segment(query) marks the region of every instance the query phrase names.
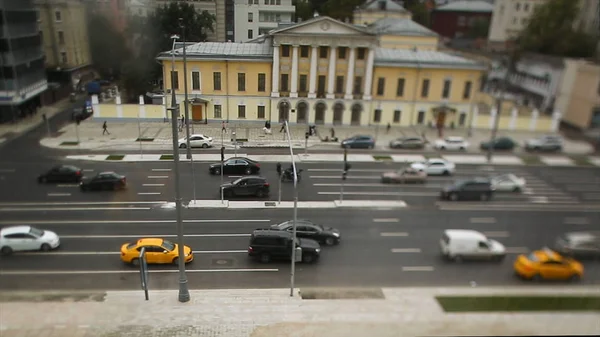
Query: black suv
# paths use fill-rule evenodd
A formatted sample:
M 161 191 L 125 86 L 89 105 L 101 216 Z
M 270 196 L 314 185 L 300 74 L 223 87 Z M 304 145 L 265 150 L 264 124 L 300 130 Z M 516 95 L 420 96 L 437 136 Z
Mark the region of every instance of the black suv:
M 453 201 L 464 200 L 477 200 L 486 201 L 491 200 L 494 190 L 490 180 L 485 178 L 475 178 L 473 179 L 458 181 L 442 190 L 440 195 L 441 199 Z
M 292 252 L 293 235 L 286 231 L 266 229 L 256 229 L 251 236 L 248 251 L 249 256 L 258 258 L 260 262 L 267 263 L 273 260 L 291 260 Z M 321 249 L 319 243 L 313 240 L 296 238 L 296 259 L 305 263 L 313 263 L 317 261 L 320 255 Z
M 245 177 L 239 178 L 229 183 L 225 183 L 219 187 L 223 189 L 223 197 L 228 198 L 239 196 L 255 196 L 261 198 L 269 196 L 270 186 L 265 177 L 255 176 L 247 176 Z

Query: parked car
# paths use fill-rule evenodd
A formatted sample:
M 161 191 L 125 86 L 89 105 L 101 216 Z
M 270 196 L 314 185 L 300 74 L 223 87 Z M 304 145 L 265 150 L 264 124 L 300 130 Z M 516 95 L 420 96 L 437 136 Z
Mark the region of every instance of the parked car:
M 211 137 L 205 136 L 201 134 L 193 134 L 195 135 L 190 135 L 190 147 L 195 148 L 193 147 L 197 147 L 208 148 L 213 146 L 213 138 Z M 178 143 L 179 148 L 187 148 L 187 137 L 186 137 L 179 139 Z
M 252 233 L 248 249 L 248 256 L 258 258 L 260 262 L 267 263 L 273 260 L 291 260 L 292 256 L 292 247 L 295 246 L 297 261 L 301 261 L 305 263 L 313 263 L 319 260 L 321 248 L 318 242 L 310 239 L 300 238 L 293 238 L 292 234 L 287 231 L 274 230 L 268 229 L 257 229 Z
M 434 142 L 434 148 L 438 150 L 451 150 L 466 151 L 470 145 L 464 138 L 460 137 L 448 137 L 444 139 L 439 139 Z
M 147 264 L 178 264 L 179 254 L 179 250 L 178 245 L 170 241 L 159 238 L 142 238 L 135 242 L 123 244 L 120 251 L 121 255 L 121 260 L 126 263 L 135 265 L 139 265 L 139 257 L 141 249 L 145 247 L 145 256 Z M 184 246 L 184 252 L 185 256 L 184 260 L 186 264 L 192 261 L 194 257 L 192 250 L 189 246 Z
M 364 135 L 358 135 L 346 139 L 341 142 L 341 147 L 344 148 L 362 148 L 373 149 L 375 146 L 375 140 L 373 137 Z
M 34 250 L 49 251 L 58 248 L 60 245 L 60 240 L 58 235 L 52 231 L 44 230 L 29 226 L 13 226 L 0 229 L 0 252 L 4 255 L 8 255 L 14 252 L 23 251 L 36 251 Z
M 341 237 L 340 231 L 332 227 L 324 226 L 312 222 L 308 220 L 296 220 L 296 236 L 302 238 L 311 239 L 323 244 L 325 244 L 329 246 L 339 244 Z M 293 219 L 279 224 L 272 225 L 269 229 L 276 230 L 281 230 L 290 232 L 293 232 Z
M 518 177 L 511 173 L 507 173 L 509 174 L 504 174 L 492 177 L 490 180 L 493 188 L 498 192 L 521 192 L 525 189 L 526 183 L 526 179 Z
M 411 168 L 416 170 L 425 172 L 428 175 L 450 175 L 454 174 L 455 170 L 455 164 L 440 158 L 431 158 L 423 162 L 416 162 L 411 164 Z
M 382 174 L 381 181 L 383 183 L 398 184 L 415 183 L 419 183 L 424 184 L 427 179 L 427 174 L 425 171 L 421 171 L 411 168 L 407 168 L 396 171 L 386 172 Z
M 228 174 L 237 175 L 244 174 L 248 175 L 253 174 L 258 174 L 260 171 L 260 164 L 256 161 L 252 160 L 248 158 L 240 157 L 233 157 L 224 161 L 223 166 L 223 174 Z M 221 175 L 221 163 L 214 163 L 209 166 L 209 173 L 213 175 Z
M 443 257 L 450 261 L 460 262 L 464 260 L 486 260 L 501 261 L 505 258 L 506 252 L 504 245 L 497 241 L 489 239 L 483 234 L 477 231 L 471 230 L 446 229 L 440 240 L 440 247 Z
M 561 151 L 563 147 L 563 141 L 562 137 L 555 135 L 546 135 L 536 138 L 527 140 L 525 143 L 525 149 L 529 151 Z
M 513 266 L 516 274 L 522 278 L 535 281 L 550 280 L 563 280 L 578 281 L 583 277 L 584 271 L 583 265 L 579 262 L 571 258 L 563 256 L 547 247 L 540 250 L 535 251 L 527 255 L 523 254 L 518 256 Z
M 555 247 L 555 251 L 563 255 L 573 257 L 579 259 L 600 259 L 600 231 L 579 231 L 577 232 L 572 232 L 566 233 L 556 239 Z
M 514 149 L 516 147 L 517 143 L 513 140 L 511 138 L 505 137 L 499 137 L 501 138 L 496 138 L 493 145 L 493 149 L 496 150 L 505 150 L 509 151 Z M 488 142 L 482 142 L 479 147 L 483 150 L 487 150 L 489 149 L 491 144 L 490 141 L 486 141 Z
M 425 142 L 422 138 L 414 137 L 408 137 L 406 138 L 400 138 L 393 140 L 389 143 L 389 147 L 393 149 L 423 149 L 425 146 Z
M 443 200 L 457 201 L 462 200 L 476 200 L 487 201 L 491 199 L 493 195 L 494 189 L 489 179 L 477 178 L 473 179 L 457 181 L 453 184 L 442 189 L 440 193 L 440 198 Z
M 52 168 L 45 173 L 41 174 L 38 178 L 38 183 L 76 183 L 80 182 L 83 176 L 83 172 L 80 168 L 70 165 L 59 165 Z
M 125 189 L 127 185 L 125 176 L 118 174 L 114 172 L 102 172 L 93 177 L 84 177 L 80 183 L 80 187 L 82 191 L 107 190 L 112 190 Z
M 246 177 L 239 178 L 229 183 L 221 185 L 219 193 L 221 193 L 221 188 L 224 198 L 230 198 L 240 196 L 255 196 L 261 198 L 269 196 L 270 186 L 265 177 L 255 176 L 244 176 Z

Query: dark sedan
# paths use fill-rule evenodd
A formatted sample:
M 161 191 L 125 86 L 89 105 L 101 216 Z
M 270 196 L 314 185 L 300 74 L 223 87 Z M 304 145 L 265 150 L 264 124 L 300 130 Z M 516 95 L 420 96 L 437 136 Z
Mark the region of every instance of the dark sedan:
M 224 184 L 220 186 L 224 198 L 229 198 L 243 196 L 255 196 L 259 198 L 269 197 L 270 185 L 264 177 L 256 176 L 246 176 L 237 179 L 229 183 Z
M 61 165 L 54 167 L 45 173 L 41 174 L 38 178 L 38 183 L 76 183 L 80 182 L 83 176 L 82 170 L 77 167 L 69 165 Z
M 502 137 L 495 139 L 495 140 L 493 144 L 493 149 L 496 150 L 505 150 L 509 151 L 514 149 L 517 145 L 515 141 L 510 138 L 506 137 Z M 490 148 L 491 144 L 491 142 L 487 141 L 489 142 L 482 142 L 479 147 L 483 150 L 486 150 Z
M 373 149 L 375 146 L 375 140 L 373 137 L 364 135 L 358 135 L 346 139 L 341 142 L 341 147 L 344 148 L 360 148 Z
M 114 172 L 102 172 L 93 177 L 83 179 L 80 184 L 81 191 L 106 190 L 114 190 L 125 189 L 127 185 L 126 182 L 126 177 L 118 174 Z
M 311 239 L 323 244 L 330 245 L 334 245 L 339 244 L 341 237 L 340 231 L 337 229 L 316 224 L 308 220 L 296 220 L 296 237 Z M 276 225 L 272 225 L 270 229 L 281 230 L 292 232 L 293 230 L 293 219 Z
M 240 157 L 234 157 L 226 160 L 223 164 L 223 174 L 230 175 L 241 175 L 243 174 L 248 175 L 252 175 L 260 173 L 260 164 L 256 161 L 252 160 L 248 158 Z M 209 173 L 213 175 L 221 175 L 221 163 L 210 164 Z

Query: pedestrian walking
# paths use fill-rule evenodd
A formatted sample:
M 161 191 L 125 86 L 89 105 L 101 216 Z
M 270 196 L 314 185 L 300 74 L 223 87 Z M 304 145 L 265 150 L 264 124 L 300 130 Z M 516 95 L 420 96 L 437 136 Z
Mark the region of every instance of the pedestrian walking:
M 107 134 L 110 135 L 110 134 L 107 129 L 107 123 L 105 120 L 102 127 L 103 129 L 103 135 Z
M 389 132 L 391 128 L 391 126 L 389 122 L 388 121 L 386 129 L 386 133 L 390 133 Z
M 280 133 L 282 132 L 286 132 L 285 123 L 286 122 L 282 122 L 281 124 Z
M 226 126 L 226 125 L 225 121 L 222 121 L 222 133 L 227 131 Z

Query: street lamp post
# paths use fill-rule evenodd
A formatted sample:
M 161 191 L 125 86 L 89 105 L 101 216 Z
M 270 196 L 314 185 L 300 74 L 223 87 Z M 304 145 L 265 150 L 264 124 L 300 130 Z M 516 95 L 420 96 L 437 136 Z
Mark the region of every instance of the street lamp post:
M 172 106 L 170 109 L 172 113 L 172 133 L 173 151 L 175 178 L 175 196 L 177 227 L 178 250 L 179 284 L 179 289 L 178 298 L 179 302 L 187 302 L 190 300 L 190 296 L 185 269 L 185 259 L 184 242 L 181 197 L 180 185 L 179 162 L 178 134 L 177 129 L 177 123 L 179 110 L 177 106 L 175 90 L 176 85 L 174 77 L 175 69 L 174 54 L 175 56 L 175 43 L 179 37 L 173 34 L 172 61 L 171 83 L 172 89 Z
M 287 136 L 290 152 L 292 164 L 294 178 L 294 197 L 293 220 L 293 227 L 292 236 L 293 242 L 291 246 L 292 252 L 291 266 L 290 283 L 290 297 L 294 297 L 295 279 L 296 248 L 297 220 L 298 189 L 297 187 L 298 183 L 298 173 L 295 163 L 293 149 L 289 132 L 289 125 L 286 119 L 284 125 Z
M 503 101 L 507 86 L 507 83 L 510 77 L 510 73 L 512 65 L 512 57 L 511 59 L 503 61 L 505 65 L 506 70 L 503 79 L 500 84 L 500 92 L 496 100 L 496 114 L 494 117 L 494 122 L 489 143 L 488 146 L 486 158 L 488 163 L 491 163 L 498 129 L 499 124 L 499 120 L 502 109 Z

